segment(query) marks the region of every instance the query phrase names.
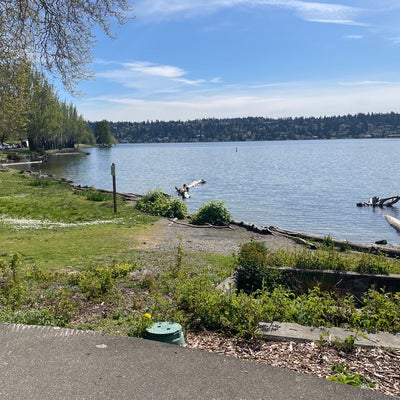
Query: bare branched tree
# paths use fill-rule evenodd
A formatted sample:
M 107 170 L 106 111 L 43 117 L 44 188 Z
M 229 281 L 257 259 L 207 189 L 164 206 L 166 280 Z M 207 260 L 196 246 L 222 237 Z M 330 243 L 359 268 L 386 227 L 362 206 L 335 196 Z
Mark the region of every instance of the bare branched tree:
M 72 91 L 79 81 L 91 77 L 91 72 L 86 68 L 92 59 L 91 53 L 95 40 L 93 31 L 96 26 L 100 27 L 108 37 L 113 37 L 111 30 L 111 23 L 115 21 L 121 25 L 134 17 L 128 0 L 0 0 L 0 64 L 6 64 L 11 59 L 28 59 L 54 76 L 60 78 L 67 89 Z

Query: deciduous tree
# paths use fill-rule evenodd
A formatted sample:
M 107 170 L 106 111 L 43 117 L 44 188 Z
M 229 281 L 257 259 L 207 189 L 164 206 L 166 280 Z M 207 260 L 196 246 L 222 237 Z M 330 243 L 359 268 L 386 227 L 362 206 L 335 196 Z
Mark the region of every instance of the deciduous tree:
M 107 120 L 103 120 L 96 123 L 95 128 L 94 135 L 97 143 L 102 145 L 106 145 L 108 146 L 112 144 L 112 136 L 110 130 L 110 125 L 108 121 Z
M 31 60 L 35 65 L 39 65 L 55 76 L 59 77 L 66 88 L 72 91 L 77 82 L 90 76 L 87 66 L 91 59 L 91 52 L 94 42 L 94 28 L 98 26 L 110 37 L 112 37 L 111 24 L 114 20 L 121 24 L 134 17 L 128 0 L 0 0 L 0 61 L 27 58 Z

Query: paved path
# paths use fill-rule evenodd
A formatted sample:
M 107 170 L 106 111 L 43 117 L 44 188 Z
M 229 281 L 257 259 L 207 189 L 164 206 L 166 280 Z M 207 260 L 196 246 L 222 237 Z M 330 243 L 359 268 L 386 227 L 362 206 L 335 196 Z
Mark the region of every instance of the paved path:
M 327 381 L 323 379 L 265 365 L 163 343 L 134 338 L 106 335 L 92 332 L 33 326 L 0 324 L 1 351 L 0 356 L 0 399 L 58 400 L 62 399 L 125 400 L 161 399 L 253 400 L 269 399 L 278 400 L 296 400 L 300 399 L 325 400 L 392 399 L 377 393 Z

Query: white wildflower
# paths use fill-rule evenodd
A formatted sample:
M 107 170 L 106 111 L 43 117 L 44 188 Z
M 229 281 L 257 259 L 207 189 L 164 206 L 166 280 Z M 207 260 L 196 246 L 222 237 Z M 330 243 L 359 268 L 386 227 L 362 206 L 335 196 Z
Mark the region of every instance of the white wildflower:
M 54 222 L 47 220 L 24 219 L 5 217 L 7 216 L 0 216 L 0 223 L 4 224 L 11 228 L 16 230 L 33 229 L 43 229 L 66 228 L 73 227 L 88 226 L 102 224 L 115 223 L 120 219 L 108 220 L 99 220 L 83 222 L 75 223 Z

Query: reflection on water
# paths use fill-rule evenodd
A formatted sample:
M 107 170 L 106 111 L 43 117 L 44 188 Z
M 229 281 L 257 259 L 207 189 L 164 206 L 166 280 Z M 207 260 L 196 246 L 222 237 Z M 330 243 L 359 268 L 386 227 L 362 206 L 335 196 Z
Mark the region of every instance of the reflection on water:
M 208 182 L 192 189 L 188 205 L 191 213 L 211 199 L 224 200 L 235 219 L 267 226 L 273 225 L 293 230 L 325 234 L 353 241 L 368 242 L 385 239 L 392 243 L 400 243 L 398 232 L 390 227 L 384 218 L 385 213 L 399 216 L 398 208 L 384 209 L 365 207 L 356 207 L 357 202 L 366 201 L 373 195 L 384 197 L 399 194 L 400 168 L 399 150 L 400 140 L 396 139 L 256 142 L 222 143 L 166 144 L 123 144 L 110 148 L 91 148 L 86 151 L 91 154 L 52 157 L 40 167 L 34 166 L 57 176 L 70 179 L 75 183 L 112 190 L 111 164 L 116 163 L 117 191 L 143 194 L 157 188 L 176 196 L 174 188 L 198 179 L 204 179 Z

